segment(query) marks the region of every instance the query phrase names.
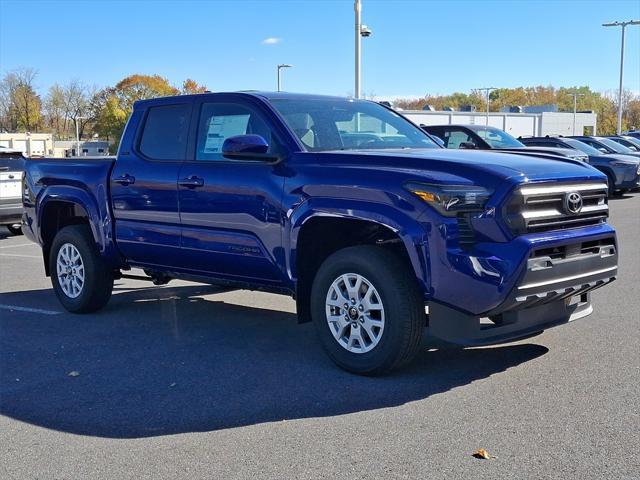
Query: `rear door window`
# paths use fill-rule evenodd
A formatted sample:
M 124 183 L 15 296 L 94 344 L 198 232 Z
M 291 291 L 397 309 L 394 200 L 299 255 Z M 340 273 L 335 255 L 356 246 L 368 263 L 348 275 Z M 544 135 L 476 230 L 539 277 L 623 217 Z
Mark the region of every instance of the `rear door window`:
M 188 135 L 191 108 L 190 104 L 175 104 L 153 107 L 149 108 L 140 141 L 139 146 L 140 153 L 152 160 L 180 161 L 185 159 Z

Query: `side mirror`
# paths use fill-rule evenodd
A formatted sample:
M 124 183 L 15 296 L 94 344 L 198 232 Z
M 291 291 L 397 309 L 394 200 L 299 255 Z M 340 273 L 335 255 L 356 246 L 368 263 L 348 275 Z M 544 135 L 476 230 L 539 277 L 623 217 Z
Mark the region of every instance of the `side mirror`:
M 459 149 L 477 149 L 477 146 L 472 142 L 461 142 L 459 145 Z
M 222 151 L 223 156 L 229 158 L 250 158 L 255 155 L 260 156 L 264 155 L 267 153 L 269 146 L 267 142 L 262 136 L 254 134 L 248 134 L 244 135 L 233 136 L 226 139 L 223 144 Z
M 606 154 L 607 153 L 609 153 L 607 149 L 602 147 L 598 148 L 599 151 Z
M 272 154 L 268 154 L 269 146 L 268 142 L 261 136 L 256 134 L 246 134 L 227 138 L 224 142 L 222 148 L 222 153 L 223 157 L 235 160 L 259 161 L 277 163 L 280 159 L 279 155 Z

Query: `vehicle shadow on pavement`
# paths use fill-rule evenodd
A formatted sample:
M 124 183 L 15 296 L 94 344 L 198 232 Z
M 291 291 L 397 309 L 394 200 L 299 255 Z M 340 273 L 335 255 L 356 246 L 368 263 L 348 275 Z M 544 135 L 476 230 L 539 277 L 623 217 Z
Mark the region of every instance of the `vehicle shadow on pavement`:
M 355 376 L 338 369 L 322 352 L 310 324 L 298 325 L 294 314 L 232 304 L 197 296 L 212 293 L 211 287 L 200 286 L 126 291 L 115 294 L 105 311 L 91 315 L 41 315 L 0 310 L 0 414 L 46 428 L 77 434 L 113 438 L 135 438 L 232 428 L 260 423 L 312 417 L 324 417 L 395 406 L 434 395 L 485 378 L 545 354 L 549 349 L 535 344 L 518 344 L 482 349 L 430 350 L 425 346 L 411 366 L 385 377 L 371 378 Z M 0 303 L 58 309 L 51 290 L 0 293 Z

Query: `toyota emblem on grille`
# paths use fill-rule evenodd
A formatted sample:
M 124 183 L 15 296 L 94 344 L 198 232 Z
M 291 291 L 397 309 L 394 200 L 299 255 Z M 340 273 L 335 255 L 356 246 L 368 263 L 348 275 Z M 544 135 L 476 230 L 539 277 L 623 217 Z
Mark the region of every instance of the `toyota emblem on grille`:
M 565 199 L 564 206 L 567 213 L 576 214 L 580 213 L 583 207 L 583 199 L 580 193 L 576 192 L 570 192 L 565 195 Z

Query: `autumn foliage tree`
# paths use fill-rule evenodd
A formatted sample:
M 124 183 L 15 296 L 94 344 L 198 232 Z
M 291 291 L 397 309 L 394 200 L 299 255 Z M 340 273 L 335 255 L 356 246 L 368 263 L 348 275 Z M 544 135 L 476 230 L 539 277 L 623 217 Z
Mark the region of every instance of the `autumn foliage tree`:
M 19 130 L 29 132 L 33 131 L 38 132 L 42 119 L 42 102 L 39 95 L 35 91 L 34 81 L 37 75 L 37 71 L 29 68 L 23 68 L 7 73 L 0 83 L 0 127 L 9 131 L 15 131 Z
M 195 81 L 189 78 L 184 81 L 182 87 L 182 94 L 195 94 L 204 93 L 207 91 L 207 87 L 203 85 L 200 85 Z
M 534 86 L 532 87 L 504 88 L 496 89 L 490 93 L 490 111 L 500 111 L 502 107 L 557 104 L 559 111 L 573 112 L 573 92 L 583 94 L 577 98 L 577 110 L 592 110 L 598 115 L 598 134 L 615 134 L 617 123 L 617 97 L 611 92 L 594 92 L 587 86 L 564 88 L 558 88 L 551 86 Z M 431 105 L 437 110 L 442 110 L 446 107 L 452 107 L 457 110 L 464 105 L 474 105 L 478 111 L 486 110 L 486 99 L 481 91 L 473 91 L 469 94 L 457 92 L 449 95 L 427 95 L 423 98 L 402 100 L 396 101 L 396 105 L 406 110 L 420 110 L 426 105 Z M 634 96 L 631 92 L 625 91 L 623 95 L 623 131 L 633 126 L 640 127 L 640 98 Z

